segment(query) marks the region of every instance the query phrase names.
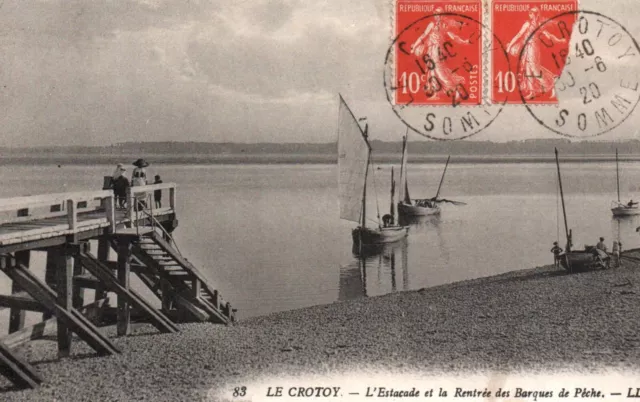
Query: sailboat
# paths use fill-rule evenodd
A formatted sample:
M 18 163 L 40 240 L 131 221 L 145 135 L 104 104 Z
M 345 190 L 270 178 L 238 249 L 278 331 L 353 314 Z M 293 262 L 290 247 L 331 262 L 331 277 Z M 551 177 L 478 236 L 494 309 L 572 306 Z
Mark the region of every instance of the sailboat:
M 638 203 L 634 203 L 632 199 L 628 204 L 621 203 L 620 196 L 619 166 L 618 159 L 618 151 L 616 148 L 616 167 L 617 189 L 617 195 L 618 197 L 617 202 L 612 200 L 612 205 L 611 210 L 614 216 L 629 216 L 636 215 L 640 214 L 640 209 Z
M 400 177 L 400 200 L 398 204 L 398 214 L 400 218 L 405 218 L 440 214 L 441 210 L 438 204 L 442 202 L 448 202 L 457 205 L 467 205 L 462 202 L 438 198 L 440 191 L 450 159 L 449 155 L 437 191 L 436 196 L 430 199 L 411 199 L 409 194 L 407 174 L 408 156 L 408 148 L 407 144 L 408 130 L 403 139 L 403 146 Z
M 565 251 L 559 255 L 560 263 L 564 269 L 571 273 L 576 272 L 581 272 L 607 268 L 610 259 L 606 252 L 599 250 L 592 246 L 585 246 L 585 250 L 572 250 L 572 231 L 568 227 L 567 218 L 562 185 L 558 155 L 557 149 L 555 149 L 555 153 L 557 168 L 558 180 L 564 220 L 565 231 L 567 240 Z
M 340 218 L 356 222 L 360 225 L 352 230 L 353 241 L 357 246 L 390 243 L 400 240 L 408 235 L 409 227 L 396 225 L 392 222 L 386 222 L 383 226 L 378 218 L 377 226 L 368 227 L 366 210 L 367 192 L 367 179 L 371 162 L 371 147 L 368 141 L 368 125 L 363 132 L 358 122 L 340 94 L 338 133 L 338 157 L 339 183 Z

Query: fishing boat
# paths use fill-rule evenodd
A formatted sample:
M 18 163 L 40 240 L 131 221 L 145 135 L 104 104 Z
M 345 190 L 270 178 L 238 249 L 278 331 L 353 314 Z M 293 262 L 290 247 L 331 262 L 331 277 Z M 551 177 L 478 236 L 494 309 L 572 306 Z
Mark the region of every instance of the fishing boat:
M 379 216 L 375 226 L 367 226 L 367 181 L 371 163 L 371 147 L 368 140 L 368 126 L 363 130 L 344 100 L 340 95 L 338 131 L 338 158 L 340 215 L 341 219 L 357 222 L 359 226 L 352 230 L 353 243 L 359 246 L 391 243 L 402 239 L 408 235 L 409 227 L 396 225 L 393 221 L 393 213 L 391 220 L 387 220 L 384 225 L 380 221 Z
M 456 205 L 467 205 L 462 202 L 438 198 L 450 159 L 450 155 L 447 159 L 437 192 L 435 197 L 428 199 L 411 199 L 409 193 L 407 173 L 408 157 L 408 147 L 407 145 L 408 131 L 403 138 L 403 145 L 401 165 L 400 178 L 399 202 L 397 206 L 398 210 L 398 214 L 400 218 L 404 219 L 416 217 L 441 214 L 439 203 L 446 202 Z
M 559 255 L 559 260 L 562 267 L 570 273 L 581 272 L 608 268 L 610 258 L 607 253 L 592 246 L 585 246 L 585 250 L 572 250 L 572 231 L 568 227 L 566 211 L 562 185 L 558 155 L 557 149 L 555 149 L 555 153 L 557 168 L 558 179 L 564 222 L 565 230 L 567 241 L 565 251 Z
M 631 200 L 628 204 L 621 203 L 620 196 L 619 166 L 618 157 L 618 151 L 616 148 L 616 159 L 617 197 L 617 202 L 612 200 L 611 210 L 614 216 L 619 217 L 636 215 L 640 214 L 639 204 Z

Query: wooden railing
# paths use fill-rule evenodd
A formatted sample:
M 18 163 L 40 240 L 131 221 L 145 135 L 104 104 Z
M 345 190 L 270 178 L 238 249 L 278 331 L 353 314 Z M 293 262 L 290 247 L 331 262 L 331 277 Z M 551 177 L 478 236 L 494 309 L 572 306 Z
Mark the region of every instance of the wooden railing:
M 176 185 L 172 182 L 152 185 L 132 187 L 128 189 L 126 196 L 127 205 L 122 214 L 118 209 L 113 189 L 92 191 L 49 194 L 0 199 L 0 226 L 5 229 L 0 229 L 0 244 L 5 245 L 23 241 L 36 240 L 56 235 L 65 235 L 98 228 L 106 228 L 109 233 L 116 233 L 116 227 L 130 223 L 137 225 L 148 221 L 148 215 L 154 217 L 174 213 L 176 204 Z M 144 211 L 134 211 L 135 197 L 144 197 L 147 205 Z M 163 208 L 156 208 L 153 199 L 154 191 L 162 191 Z
M 160 184 L 154 184 L 143 186 L 136 186 L 127 188 L 126 198 L 127 202 L 127 216 L 132 219 L 137 216 L 136 205 L 136 200 L 143 201 L 146 203 L 146 209 L 152 211 L 156 209 L 154 203 L 154 192 L 158 190 L 163 191 L 163 200 L 167 200 L 166 193 L 168 191 L 169 209 L 175 210 L 176 202 L 176 183 L 162 183 Z
M 0 199 L 0 211 L 2 215 L 0 223 L 16 223 L 67 216 L 66 225 L 56 225 L 55 230 L 75 230 L 78 225 L 78 213 L 100 211 L 104 212 L 104 216 L 96 219 L 105 219 L 109 224 L 110 231 L 115 231 L 116 224 L 115 213 L 115 204 L 113 192 L 108 190 L 82 192 L 60 193 Z

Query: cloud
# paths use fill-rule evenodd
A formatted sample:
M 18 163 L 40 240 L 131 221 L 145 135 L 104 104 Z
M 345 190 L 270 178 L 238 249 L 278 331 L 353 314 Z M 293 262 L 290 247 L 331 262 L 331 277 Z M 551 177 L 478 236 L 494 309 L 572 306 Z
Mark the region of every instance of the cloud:
M 394 139 L 405 130 L 387 103 L 382 82 L 383 64 L 390 38 L 390 3 L 385 0 L 362 2 L 282 0 L 273 1 L 171 0 L 54 0 L 25 2 L 5 0 L 0 15 L 0 43 L 3 49 L 3 65 L 0 69 L 0 135 L 8 145 L 65 144 L 99 144 L 119 142 L 181 139 L 197 141 L 334 141 L 338 93 L 342 93 L 358 115 L 368 115 L 375 138 Z M 529 117 L 521 107 L 502 116 L 500 124 L 483 134 L 484 139 L 507 138 L 507 131 Z M 519 134 L 544 132 L 537 127 Z
M 73 143 L 78 141 L 96 143 L 174 138 L 179 131 L 184 139 L 229 141 L 238 129 L 261 133 L 272 140 L 300 138 L 298 130 L 303 126 L 311 142 L 333 138 L 327 127 L 328 115 L 334 113 L 333 100 L 339 91 L 353 91 L 363 98 L 382 90 L 382 85 L 370 85 L 380 79 L 383 56 L 379 49 L 386 39 L 386 27 L 375 8 L 365 5 L 314 3 L 280 0 L 237 3 L 198 1 L 185 2 L 158 0 L 84 2 L 75 0 L 20 3 L 15 1 L 6 3 L 0 20 L 4 33 L 1 37 L 6 62 L 0 73 L 0 80 L 6 85 L 0 104 L 6 112 L 0 120 L 3 137 L 12 143 L 23 143 L 25 136 L 33 143 Z

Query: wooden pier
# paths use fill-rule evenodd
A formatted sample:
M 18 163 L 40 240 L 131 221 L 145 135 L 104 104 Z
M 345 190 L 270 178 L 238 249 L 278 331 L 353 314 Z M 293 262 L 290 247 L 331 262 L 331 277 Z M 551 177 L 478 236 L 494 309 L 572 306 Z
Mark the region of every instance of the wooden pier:
M 152 324 L 162 333 L 178 332 L 175 322 L 204 321 L 227 324 L 234 321 L 235 311 L 208 282 L 205 276 L 181 254 L 171 235 L 178 223 L 176 216 L 176 185 L 170 183 L 129 188 L 125 207 L 118 209 L 112 190 L 51 194 L 4 199 L 0 200 L 0 269 L 12 282 L 11 295 L 0 295 L 0 309 L 10 308 L 9 334 L 0 339 L 0 373 L 20 387 L 37 387 L 43 380 L 34 368 L 18 356 L 13 349 L 22 343 L 49 334 L 57 334 L 58 353 L 61 358 L 70 355 L 73 332 L 102 356 L 121 352 L 101 331 L 99 327 L 116 323 L 119 337 L 130 334 L 132 320 L 136 318 Z M 157 309 L 129 285 L 132 272 L 157 296 L 161 308 Z M 44 282 L 30 270 L 31 251 L 46 252 L 46 265 Z M 43 321 L 31 327 L 24 327 L 25 311 L 43 312 Z M 155 207 L 153 193 L 160 190 L 166 206 Z M 89 303 L 84 302 L 84 289 L 95 289 L 95 298 Z M 117 307 L 109 307 L 108 292 L 117 294 Z M 115 250 L 117 261 L 109 261 L 109 250 Z M 97 241 L 96 254 L 91 249 L 89 240 Z

